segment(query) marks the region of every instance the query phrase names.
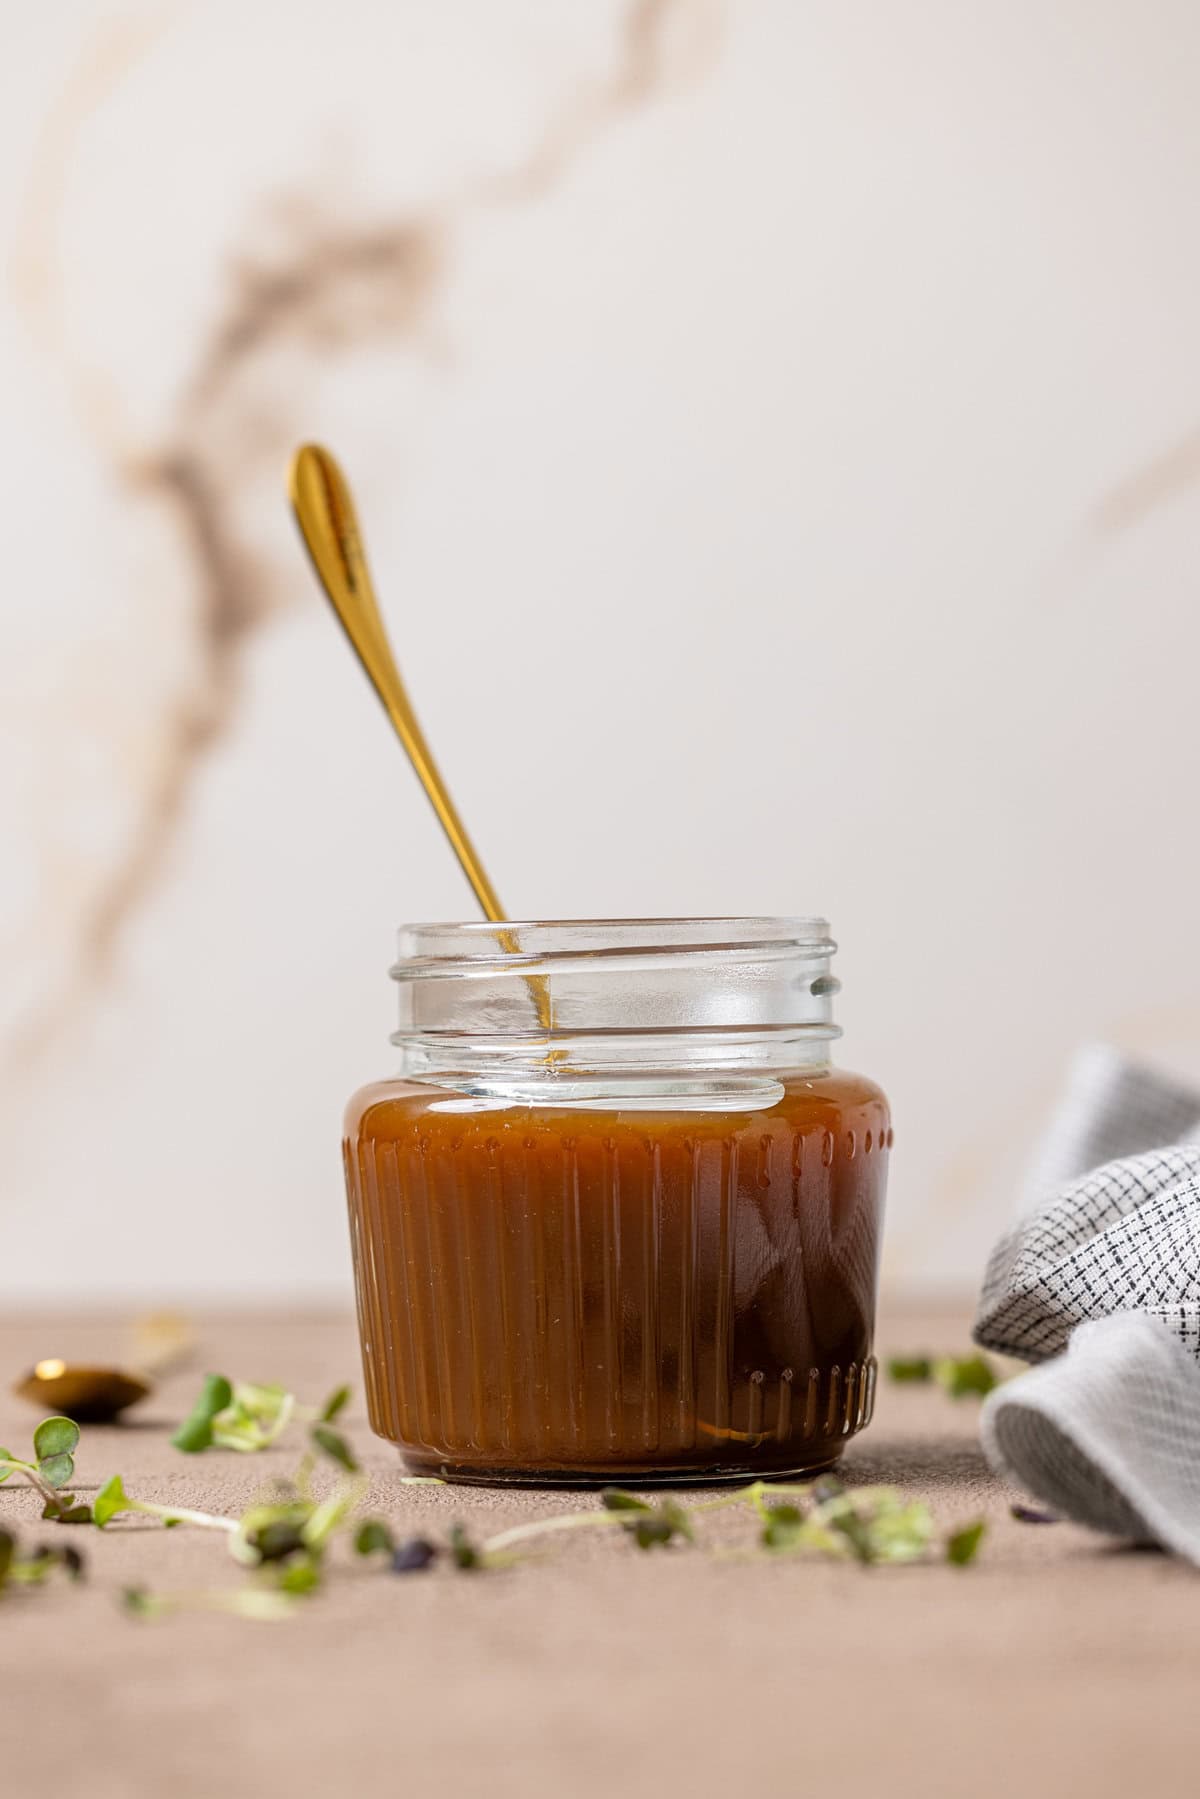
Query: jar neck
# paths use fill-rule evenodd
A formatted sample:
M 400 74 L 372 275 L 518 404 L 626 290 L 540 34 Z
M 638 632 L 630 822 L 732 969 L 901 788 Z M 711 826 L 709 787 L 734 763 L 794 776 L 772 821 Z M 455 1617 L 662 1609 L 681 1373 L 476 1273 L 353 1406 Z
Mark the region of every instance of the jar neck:
M 835 947 L 820 919 L 723 919 L 409 926 L 400 933 L 400 958 L 391 972 L 400 990 L 400 1027 L 394 1035 L 405 1078 L 453 1089 L 467 1102 L 605 1107 L 740 1110 L 777 1101 L 782 1071 L 818 1072 L 829 1065 L 829 1042 L 838 1035 L 831 1006 L 839 984 L 829 970 Z

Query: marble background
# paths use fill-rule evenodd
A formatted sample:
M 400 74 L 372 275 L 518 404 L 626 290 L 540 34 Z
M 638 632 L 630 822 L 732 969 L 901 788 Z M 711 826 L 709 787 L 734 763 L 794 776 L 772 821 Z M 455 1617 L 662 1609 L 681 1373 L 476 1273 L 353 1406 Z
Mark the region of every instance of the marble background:
M 1198 9 L 1184 0 L 867 0 L 571 0 L 224 0 L 188 6 L 0 0 L 0 381 L 5 398 L 0 798 L 0 1296 L 343 1296 L 349 1284 L 338 1145 L 344 1095 L 389 1067 L 391 931 L 404 918 L 469 916 L 465 889 L 307 574 L 282 499 L 286 455 L 306 435 L 334 444 L 359 489 L 384 606 L 431 738 L 515 916 L 826 911 L 842 944 L 844 1061 L 884 1080 L 898 1115 L 887 1279 L 909 1289 L 972 1287 L 1074 1045 L 1098 1035 L 1200 1076 L 1200 958 L 1196 954 L 1200 494 Z

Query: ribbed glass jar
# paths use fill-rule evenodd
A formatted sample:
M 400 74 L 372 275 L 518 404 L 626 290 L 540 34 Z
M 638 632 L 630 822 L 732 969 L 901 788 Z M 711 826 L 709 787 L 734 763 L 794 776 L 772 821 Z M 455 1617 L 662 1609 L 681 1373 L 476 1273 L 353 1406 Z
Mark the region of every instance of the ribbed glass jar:
M 878 1253 L 891 1127 L 886 1100 L 874 1083 L 831 1067 L 833 945 L 822 920 L 746 919 L 412 926 L 400 934 L 400 1076 L 359 1092 L 346 1112 L 345 1157 L 360 1329 L 372 1427 L 400 1446 L 411 1469 L 460 1480 L 558 1483 L 719 1480 L 827 1467 L 872 1413 L 875 1379 L 872 1339 Z

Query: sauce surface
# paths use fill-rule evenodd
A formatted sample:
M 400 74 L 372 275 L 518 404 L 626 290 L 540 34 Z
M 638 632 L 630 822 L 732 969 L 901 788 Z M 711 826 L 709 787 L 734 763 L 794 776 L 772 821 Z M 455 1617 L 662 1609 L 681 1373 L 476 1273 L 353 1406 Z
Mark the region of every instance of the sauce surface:
M 772 1108 L 745 1112 L 595 1111 L 520 1106 L 475 1112 L 437 1109 L 458 1096 L 424 1085 L 391 1082 L 363 1089 L 346 1114 L 346 1174 L 366 1385 L 372 1427 L 400 1446 L 414 1471 L 485 1480 L 715 1479 L 818 1468 L 836 1459 L 848 1436 L 870 1420 L 876 1378 L 871 1350 L 879 1243 L 891 1126 L 884 1094 L 863 1077 L 831 1070 L 780 1075 L 785 1093 Z

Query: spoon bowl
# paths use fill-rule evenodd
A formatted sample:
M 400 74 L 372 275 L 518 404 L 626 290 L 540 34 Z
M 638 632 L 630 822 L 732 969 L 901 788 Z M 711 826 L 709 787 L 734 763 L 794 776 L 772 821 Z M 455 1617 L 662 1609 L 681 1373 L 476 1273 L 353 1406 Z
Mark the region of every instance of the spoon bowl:
M 66 1362 L 57 1358 L 49 1358 L 39 1362 L 14 1385 L 13 1392 L 50 1414 L 66 1415 L 79 1423 L 109 1423 L 131 1406 L 146 1398 L 154 1390 L 150 1381 L 131 1371 L 109 1366 Z

